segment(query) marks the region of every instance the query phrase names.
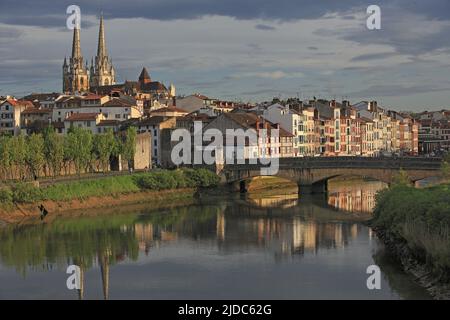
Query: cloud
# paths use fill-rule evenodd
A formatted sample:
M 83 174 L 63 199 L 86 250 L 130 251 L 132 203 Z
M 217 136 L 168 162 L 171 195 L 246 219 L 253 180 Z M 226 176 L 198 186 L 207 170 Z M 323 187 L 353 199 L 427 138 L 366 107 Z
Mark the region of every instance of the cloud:
M 299 78 L 304 76 L 303 73 L 299 72 L 287 73 L 283 71 L 277 70 L 278 71 L 258 72 L 250 72 L 238 73 L 231 76 L 231 78 L 235 79 L 250 78 L 259 78 L 277 80 L 287 78 Z
M 413 95 L 423 93 L 437 92 L 444 91 L 450 91 L 450 87 L 438 87 L 430 85 L 419 85 L 407 86 L 395 84 L 386 84 L 384 85 L 379 85 L 371 86 L 365 89 L 356 92 L 350 93 L 350 96 L 357 97 L 387 97 L 402 96 Z
M 258 24 L 254 27 L 258 30 L 267 31 L 272 31 L 276 30 L 276 28 L 272 26 L 263 24 Z
M 104 1 L 78 0 L 77 4 L 81 9 L 82 14 L 98 15 L 102 10 L 106 18 L 142 18 L 156 20 L 197 19 L 206 16 L 220 15 L 242 20 L 261 19 L 284 22 L 305 19 L 315 19 L 331 13 L 343 13 L 343 19 L 354 20 L 355 16 L 348 12 L 356 8 L 363 13 L 369 4 L 366 0 L 348 0 L 344 1 L 328 0 L 315 1 L 303 0 L 216 0 L 212 1 L 198 0 L 175 0 L 153 1 L 131 0 L 124 1 L 120 0 Z M 51 26 L 60 25 L 66 19 L 66 7 L 73 4 L 73 0 L 60 0 L 56 5 L 54 0 L 2 0 L 0 7 L 0 22 L 15 24 L 43 26 Z M 429 18 L 444 20 L 449 20 L 450 3 L 446 0 L 431 0 L 424 3 L 413 2 L 409 0 L 398 0 L 394 2 L 387 0 L 380 0 L 376 3 L 383 8 L 395 8 L 408 12 L 421 14 Z
M 382 52 L 380 53 L 376 53 L 364 54 L 356 56 L 351 59 L 352 62 L 365 61 L 372 60 L 376 60 L 383 59 L 398 55 L 398 53 L 392 52 Z

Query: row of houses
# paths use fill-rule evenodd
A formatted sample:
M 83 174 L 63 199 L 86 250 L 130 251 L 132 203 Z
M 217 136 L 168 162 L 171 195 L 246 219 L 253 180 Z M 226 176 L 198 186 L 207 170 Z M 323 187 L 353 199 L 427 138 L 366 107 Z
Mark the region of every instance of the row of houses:
M 199 94 L 183 97 L 161 100 L 147 109 L 145 100 L 119 92 L 110 92 L 109 94 L 87 93 L 81 95 L 43 94 L 33 94 L 20 99 L 5 97 L 0 100 L 0 132 L 14 134 L 28 134 L 39 131 L 51 123 L 58 133 L 64 134 L 73 126 L 82 127 L 90 130 L 95 134 L 111 129 L 116 132 L 126 126 L 136 126 L 138 133 L 149 133 L 151 138 L 151 152 L 154 163 L 163 166 L 170 164 L 169 151 L 172 145 L 169 133 L 176 129 L 183 128 L 188 129 L 192 134 L 194 122 L 202 122 L 204 130 L 214 127 L 225 134 L 226 129 L 255 129 L 260 145 L 246 148 L 246 158 L 259 157 L 263 154 L 280 157 L 331 156 L 366 156 L 371 157 L 383 155 L 414 155 L 428 150 L 418 143 L 425 129 L 431 134 L 446 135 L 449 139 L 450 133 L 443 119 L 421 119 L 408 114 L 388 110 L 379 106 L 376 101 L 364 101 L 354 104 L 344 101 L 340 103 L 334 100 L 315 100 L 306 101 L 292 100 L 288 103 L 264 103 L 257 105 L 240 104 L 212 99 Z M 279 136 L 275 141 L 269 140 L 261 141 L 263 128 L 268 132 L 277 128 Z M 427 128 L 428 123 L 433 125 Z

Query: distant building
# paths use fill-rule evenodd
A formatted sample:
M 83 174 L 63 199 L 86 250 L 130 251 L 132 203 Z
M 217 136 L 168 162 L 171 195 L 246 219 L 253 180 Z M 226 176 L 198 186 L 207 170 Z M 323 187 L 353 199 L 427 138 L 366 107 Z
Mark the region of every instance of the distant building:
M 66 57 L 64 60 L 63 67 L 63 92 L 71 94 L 77 93 L 86 92 L 93 88 L 103 85 L 111 85 L 115 84 L 115 71 L 111 59 L 107 53 L 104 31 L 104 26 L 103 17 L 101 15 L 99 31 L 97 55 L 94 63 L 94 59 L 92 59 L 90 69 L 82 56 L 80 37 L 80 28 L 74 28 L 72 47 L 72 54 L 68 62 Z
M 31 101 L 23 100 L 16 100 L 11 98 L 4 101 L 0 104 L 0 133 L 3 134 L 15 135 L 19 135 L 21 131 L 21 114 L 28 108 L 35 108 Z

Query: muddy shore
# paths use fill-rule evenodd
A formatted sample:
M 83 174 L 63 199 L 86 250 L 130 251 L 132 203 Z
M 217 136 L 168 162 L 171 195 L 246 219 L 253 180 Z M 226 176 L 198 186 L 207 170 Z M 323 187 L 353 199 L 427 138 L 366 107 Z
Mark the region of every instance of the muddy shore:
M 176 205 L 182 205 L 184 202 L 193 200 L 196 193 L 196 189 L 187 188 L 183 189 L 156 191 L 145 191 L 127 194 L 121 194 L 113 196 L 92 197 L 83 200 L 77 199 L 69 201 L 54 201 L 48 200 L 35 203 L 19 204 L 15 204 L 4 207 L 0 207 L 0 226 L 3 224 L 22 223 L 28 221 L 39 219 L 41 213 L 38 207 L 41 203 L 48 210 L 49 214 L 45 219 L 48 221 L 59 216 L 72 216 L 89 214 L 98 210 L 93 209 L 105 209 L 100 212 L 107 214 L 119 207 L 130 206 L 139 206 L 152 204 L 152 207 L 160 208 L 169 207 Z

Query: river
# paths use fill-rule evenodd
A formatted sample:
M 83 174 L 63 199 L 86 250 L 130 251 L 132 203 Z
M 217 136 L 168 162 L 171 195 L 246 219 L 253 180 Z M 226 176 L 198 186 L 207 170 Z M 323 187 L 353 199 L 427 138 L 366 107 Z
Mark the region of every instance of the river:
M 232 197 L 202 197 L 185 206 L 156 210 L 149 206 L 125 208 L 113 214 L 90 214 L 74 217 L 58 217 L 48 223 L 44 222 L 0 227 L 0 299 L 260 299 L 429 299 L 427 292 L 416 284 L 386 252 L 382 244 L 364 223 L 373 209 L 375 192 L 384 187 L 380 182 L 360 181 L 342 181 L 330 184 L 328 196 L 299 197 L 291 191 L 236 195 Z M 369 290 L 366 283 L 369 276 L 366 271 L 370 265 L 378 265 L 381 271 L 381 289 Z M 81 282 L 78 289 L 69 290 L 66 283 L 69 276 L 66 272 L 68 265 L 80 266 Z

